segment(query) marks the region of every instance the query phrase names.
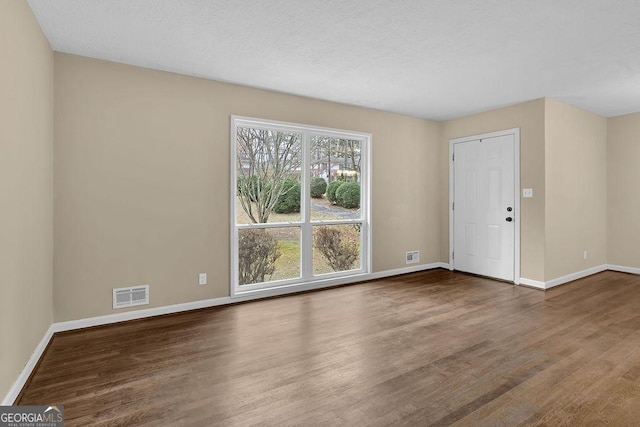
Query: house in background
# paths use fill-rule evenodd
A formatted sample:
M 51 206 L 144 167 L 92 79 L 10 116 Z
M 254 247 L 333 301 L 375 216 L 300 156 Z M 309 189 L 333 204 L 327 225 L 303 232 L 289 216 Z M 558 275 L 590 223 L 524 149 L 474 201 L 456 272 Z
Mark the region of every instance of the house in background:
M 354 26 L 383 22 L 416 30 L 401 33 L 408 38 L 403 46 L 383 44 L 392 30 L 380 31 L 379 46 L 357 44 L 366 36 L 343 40 L 342 50 L 353 51 L 354 60 L 372 59 L 391 64 L 393 80 L 358 66 L 333 72 L 326 65 L 287 72 L 288 67 L 266 65 L 259 76 L 245 72 L 247 58 L 234 51 L 246 42 L 225 39 L 215 52 L 222 64 L 213 76 L 197 71 L 219 61 L 210 57 L 199 65 L 187 53 L 189 40 L 175 36 L 190 27 L 207 45 L 235 28 L 221 24 L 207 34 L 208 23 L 197 16 L 238 18 L 239 6 L 210 5 L 209 15 L 173 10 L 170 2 L 76 2 L 0 0 L 0 180 L 2 207 L 0 226 L 0 326 L 0 392 L 6 405 L 13 403 L 54 332 L 232 302 L 229 212 L 231 208 L 230 117 L 239 116 L 371 134 L 371 241 L 369 270 L 357 280 L 451 266 L 449 178 L 451 139 L 519 128 L 520 189 L 532 189 L 533 196 L 519 199 L 519 283 L 544 289 L 608 269 L 640 274 L 640 222 L 636 221 L 640 206 L 640 61 L 629 49 L 640 33 L 640 9 L 632 0 L 619 3 L 620 9 L 599 1 L 521 6 L 528 14 L 511 8 L 512 2 L 501 2 L 497 18 L 479 7 L 459 12 L 471 29 L 484 28 L 471 20 L 503 19 L 510 23 L 501 29 L 515 33 L 494 50 L 484 42 L 493 38 L 456 25 L 460 38 L 435 37 L 453 30 L 437 21 L 453 15 L 452 5 L 440 10 L 420 4 L 386 6 L 394 10 L 372 11 L 362 2 L 342 6 L 341 19 L 351 18 Z M 271 14 L 274 26 L 258 19 L 268 6 L 245 2 L 256 22 L 263 22 L 274 46 L 300 54 L 290 62 L 312 63 L 308 39 L 282 38 L 283 15 Z M 149 283 L 150 304 L 114 311 L 112 289 Z M 341 156 L 331 153 L 312 158 L 312 174 L 332 179 L 354 168 Z M 414 46 L 431 46 L 433 61 L 402 62 Z M 427 7 L 433 33 L 422 34 L 424 14 L 405 9 Z M 421 263 L 407 267 L 405 253 L 419 250 Z M 303 14 L 306 18 L 327 11 L 316 2 Z M 552 48 L 555 40 L 557 49 L 542 58 L 523 55 Z M 327 35 L 325 56 L 329 62 L 335 41 Z M 213 278 L 206 287 L 197 285 L 201 271 Z M 198 41 L 194 41 L 194 57 L 206 57 Z M 545 22 L 534 34 L 518 30 Z M 128 56 L 137 46 L 151 56 Z M 168 17 L 164 31 L 156 32 L 164 23 L 153 12 Z M 108 43 L 125 40 L 121 50 Z M 574 47 L 575 34 L 585 38 Z M 140 29 L 138 39 L 127 32 Z M 227 60 L 237 54 L 239 65 Z

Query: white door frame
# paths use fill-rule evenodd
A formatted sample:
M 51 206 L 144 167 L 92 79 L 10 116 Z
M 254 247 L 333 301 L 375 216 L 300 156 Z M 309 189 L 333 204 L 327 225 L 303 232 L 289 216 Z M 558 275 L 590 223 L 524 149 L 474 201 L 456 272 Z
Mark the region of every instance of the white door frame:
M 449 266 L 450 270 L 454 270 L 454 261 L 453 257 L 454 247 L 454 213 L 452 204 L 454 199 L 454 162 L 453 158 L 454 148 L 454 144 L 480 139 L 509 135 L 514 135 L 515 144 L 514 149 L 514 189 L 515 213 L 514 217 L 515 221 L 514 242 L 514 284 L 520 284 L 520 266 L 521 262 L 520 257 L 521 248 L 520 235 L 520 221 L 521 217 L 520 212 L 521 205 L 520 194 L 520 127 L 510 129 L 470 136 L 457 138 L 449 140 L 449 204 L 448 208 L 449 214 Z

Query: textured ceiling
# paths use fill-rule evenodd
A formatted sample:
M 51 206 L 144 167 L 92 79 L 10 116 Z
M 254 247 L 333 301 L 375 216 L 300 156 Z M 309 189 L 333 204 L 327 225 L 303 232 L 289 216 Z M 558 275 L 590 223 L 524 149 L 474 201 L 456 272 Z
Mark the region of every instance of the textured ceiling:
M 319 1 L 281 0 L 28 0 L 52 47 L 58 51 L 346 103 L 439 120 L 452 118 L 544 96 L 553 97 L 608 117 L 640 111 L 640 0 L 323 0 Z

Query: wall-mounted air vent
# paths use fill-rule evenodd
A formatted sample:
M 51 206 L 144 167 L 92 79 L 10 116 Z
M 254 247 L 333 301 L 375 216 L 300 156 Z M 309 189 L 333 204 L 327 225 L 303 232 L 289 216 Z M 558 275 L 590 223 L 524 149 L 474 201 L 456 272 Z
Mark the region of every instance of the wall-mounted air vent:
M 408 251 L 410 252 L 406 252 L 406 264 L 418 263 L 420 258 L 419 255 L 419 251 Z
M 139 286 L 124 288 L 117 288 L 113 289 L 113 309 L 115 309 L 133 306 L 149 304 L 149 285 L 141 285 Z

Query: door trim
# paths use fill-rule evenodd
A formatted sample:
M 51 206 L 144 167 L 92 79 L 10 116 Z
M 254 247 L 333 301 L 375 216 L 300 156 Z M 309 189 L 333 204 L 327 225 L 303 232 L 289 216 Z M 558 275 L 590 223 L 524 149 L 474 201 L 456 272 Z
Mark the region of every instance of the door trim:
M 454 216 L 452 203 L 454 199 L 454 162 L 453 158 L 454 148 L 454 144 L 466 142 L 474 140 L 509 135 L 514 135 L 514 190 L 516 194 L 514 196 L 515 205 L 514 256 L 514 284 L 520 284 L 520 272 L 521 262 L 520 258 L 521 248 L 521 228 L 520 224 L 521 218 L 520 211 L 521 207 L 520 170 L 520 128 L 513 128 L 505 130 L 451 139 L 449 141 L 449 199 L 448 203 L 449 219 L 449 265 L 450 270 L 455 270 L 455 263 L 453 258 L 454 246 Z

